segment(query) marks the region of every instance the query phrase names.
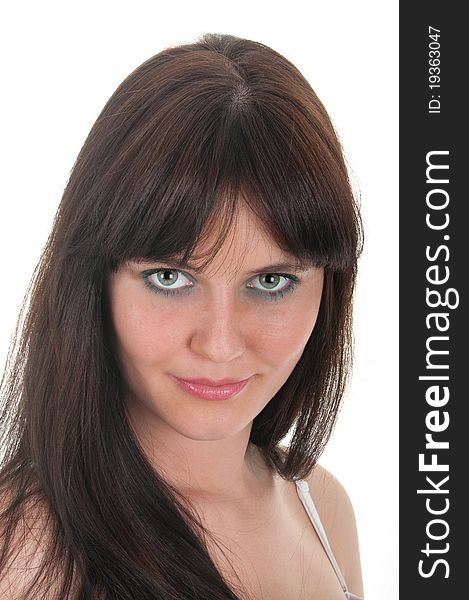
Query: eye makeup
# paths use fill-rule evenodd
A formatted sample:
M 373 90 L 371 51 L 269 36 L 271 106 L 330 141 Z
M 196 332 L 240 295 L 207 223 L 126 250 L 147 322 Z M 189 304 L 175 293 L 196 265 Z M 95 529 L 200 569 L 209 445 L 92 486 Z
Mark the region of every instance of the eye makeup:
M 195 286 L 193 278 L 189 274 L 178 269 L 167 267 L 158 267 L 160 268 L 148 269 L 140 272 L 146 286 L 151 292 L 169 297 L 181 296 L 190 293 Z M 247 293 L 254 295 L 262 299 L 273 301 L 279 300 L 295 290 L 300 283 L 300 278 L 292 274 L 266 271 L 256 275 L 253 279 L 254 283 L 256 278 L 269 277 L 277 277 L 282 278 L 288 283 L 278 290 L 261 289 L 250 284 L 246 286 Z M 154 276 L 163 273 L 170 274 L 175 272 L 180 273 L 192 283 L 191 285 L 185 285 L 171 289 L 162 287 L 156 284 Z M 178 282 L 179 274 L 174 281 Z

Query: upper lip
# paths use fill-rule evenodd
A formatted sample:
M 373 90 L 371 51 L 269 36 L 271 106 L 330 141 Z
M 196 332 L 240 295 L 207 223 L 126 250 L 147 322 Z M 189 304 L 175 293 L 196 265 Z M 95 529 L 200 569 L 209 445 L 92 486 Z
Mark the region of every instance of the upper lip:
M 208 378 L 191 378 L 183 377 L 185 378 L 178 377 L 178 379 L 182 379 L 184 381 L 195 384 L 212 386 L 213 387 L 232 384 L 239 383 L 249 378 L 240 379 L 230 378 L 225 378 L 216 380 Z

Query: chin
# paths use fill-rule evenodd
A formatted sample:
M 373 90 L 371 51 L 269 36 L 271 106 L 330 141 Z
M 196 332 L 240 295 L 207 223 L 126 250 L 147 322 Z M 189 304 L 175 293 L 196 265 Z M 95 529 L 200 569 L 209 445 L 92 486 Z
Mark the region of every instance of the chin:
M 184 437 L 196 441 L 217 441 L 229 438 L 238 434 L 249 425 L 253 421 L 248 417 L 243 417 L 234 411 L 229 411 L 231 414 L 220 415 L 210 414 L 206 411 L 200 410 L 196 415 L 193 411 L 189 411 L 183 416 L 180 412 L 177 419 L 168 420 L 166 424 Z

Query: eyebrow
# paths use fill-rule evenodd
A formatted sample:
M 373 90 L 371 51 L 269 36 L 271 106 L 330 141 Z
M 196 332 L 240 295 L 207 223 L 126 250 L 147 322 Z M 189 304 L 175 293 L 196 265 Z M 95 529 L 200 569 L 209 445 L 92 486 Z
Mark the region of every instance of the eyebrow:
M 257 269 L 245 272 L 245 275 L 251 275 L 270 272 L 275 273 L 285 271 L 305 272 L 313 267 L 308 263 L 281 262 L 260 267 Z M 192 270 L 196 273 L 203 273 L 203 268 L 192 265 L 179 259 L 173 259 L 157 261 L 154 262 L 161 262 L 172 265 L 179 268 Z

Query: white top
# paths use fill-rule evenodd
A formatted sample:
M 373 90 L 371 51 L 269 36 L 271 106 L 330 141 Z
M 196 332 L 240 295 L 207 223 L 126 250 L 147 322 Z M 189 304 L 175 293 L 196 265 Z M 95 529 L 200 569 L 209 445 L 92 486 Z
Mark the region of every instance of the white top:
M 308 515 L 321 542 L 330 561 L 339 581 L 347 600 L 362 600 L 361 598 L 348 591 L 345 580 L 333 554 L 323 526 L 311 496 L 308 483 L 307 481 L 300 479 L 295 480 L 298 495 Z

